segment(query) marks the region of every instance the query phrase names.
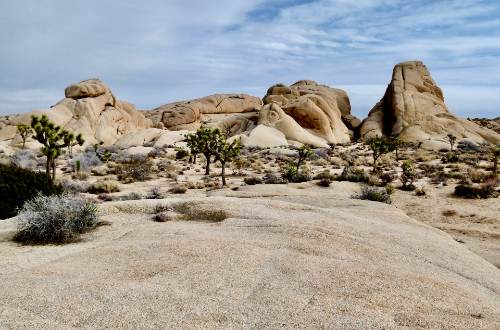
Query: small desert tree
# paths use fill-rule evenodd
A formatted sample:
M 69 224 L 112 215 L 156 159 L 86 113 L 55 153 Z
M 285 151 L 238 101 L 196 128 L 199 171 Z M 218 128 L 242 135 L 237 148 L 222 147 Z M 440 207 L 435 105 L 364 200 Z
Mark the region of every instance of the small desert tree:
M 403 185 L 402 188 L 404 190 L 414 190 L 415 188 L 414 184 L 413 184 L 416 178 L 416 175 L 414 165 L 412 161 L 410 160 L 406 160 L 402 165 L 402 170 L 401 181 Z
M 205 175 L 210 175 L 210 165 L 212 160 L 212 156 L 215 156 L 217 146 L 223 136 L 218 128 L 200 128 L 193 134 L 187 134 L 186 136 L 189 148 L 190 148 L 192 155 L 196 156 L 196 154 L 200 153 L 204 155 L 206 159 Z
M 298 174 L 300 167 L 304 161 L 312 157 L 313 153 L 313 152 L 309 146 L 308 145 L 304 145 L 297 149 L 298 153 L 297 157 L 298 157 L 296 165 L 296 170 Z
M 449 134 L 447 135 L 448 139 L 448 140 L 450 144 L 450 151 L 453 151 L 454 150 L 454 146 L 457 139 L 453 134 Z
M 375 137 L 369 141 L 369 145 L 373 153 L 373 171 L 376 171 L 377 167 L 377 162 L 380 157 L 384 154 L 391 152 L 393 149 L 393 147 L 390 141 L 383 137 Z
M 69 156 L 70 155 L 72 155 L 73 149 L 74 146 L 78 145 L 82 145 L 84 142 L 81 134 L 76 135 L 76 137 L 73 133 L 69 133 L 68 131 L 68 134 L 64 134 L 63 137 L 63 142 L 67 147 Z
M 200 147 L 199 139 L 197 134 L 194 134 L 190 133 L 186 135 L 186 142 L 187 146 L 190 150 L 189 161 L 191 163 L 196 164 L 196 160 L 197 156 L 201 151 L 199 147 Z
M 226 164 L 233 161 L 239 154 L 242 146 L 240 139 L 236 139 L 231 142 L 227 141 L 224 135 L 217 136 L 218 140 L 215 146 L 215 159 L 221 163 L 221 171 L 222 185 L 225 186 L 226 182 L 225 172 Z
M 68 137 L 71 133 L 65 130 L 51 122 L 45 114 L 40 117 L 32 116 L 31 127 L 33 128 L 34 132 L 33 138 L 42 144 L 41 152 L 46 156 L 46 170 L 47 180 L 51 183 L 55 181 L 56 167 L 56 159 L 62 154 L 62 149 L 68 147 Z M 80 134 L 73 138 L 79 145 L 83 145 L 84 141 L 82 138 L 81 134 Z
M 390 144 L 390 149 L 395 151 L 396 159 L 396 161 L 399 161 L 399 150 L 404 144 L 405 143 L 396 136 L 394 136 L 389 139 Z
M 20 135 L 23 141 L 22 148 L 23 150 L 25 147 L 26 140 L 32 133 L 32 128 L 29 126 L 24 124 L 20 124 L 18 125 L 17 126 L 17 131 Z

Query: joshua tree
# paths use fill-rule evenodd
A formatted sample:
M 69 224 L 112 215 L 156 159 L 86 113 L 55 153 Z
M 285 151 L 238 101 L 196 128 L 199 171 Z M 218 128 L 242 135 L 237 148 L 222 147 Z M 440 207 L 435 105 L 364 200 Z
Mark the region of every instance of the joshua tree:
M 375 137 L 369 141 L 369 145 L 373 153 L 373 171 L 376 171 L 377 167 L 377 162 L 380 157 L 384 154 L 391 152 L 393 149 L 393 147 L 390 141 L 385 138 L 381 137 Z
M 390 141 L 391 146 L 390 147 L 391 151 L 394 150 L 395 152 L 396 157 L 396 161 L 399 161 L 399 149 L 404 143 L 396 136 L 392 136 L 394 137 L 391 137 L 389 141 Z
M 413 183 L 415 181 L 416 175 L 414 166 L 412 161 L 410 160 L 406 160 L 402 165 L 402 170 L 403 172 L 401 176 L 401 180 L 403 185 L 402 189 L 405 190 L 411 190 L 415 189 L 415 187 Z
M 218 139 L 217 143 L 215 147 L 215 159 L 219 161 L 221 164 L 222 169 L 221 170 L 222 185 L 226 186 L 225 169 L 227 163 L 233 161 L 239 154 L 242 147 L 241 143 L 239 139 L 233 141 L 229 143 L 226 139 L 226 137 L 222 135 L 217 135 Z
M 298 174 L 299 169 L 303 162 L 313 156 L 313 152 L 309 146 L 305 145 L 302 145 L 298 150 L 298 159 L 296 165 L 296 170 Z
M 196 164 L 196 159 L 197 155 L 202 151 L 199 148 L 200 144 L 199 143 L 199 139 L 197 135 L 190 133 L 186 135 L 186 140 L 187 146 L 190 150 L 189 161 L 191 163 Z
M 494 146 L 492 147 L 493 163 L 493 174 L 496 175 L 498 170 L 498 159 L 500 155 L 500 146 Z
M 69 156 L 70 155 L 72 155 L 73 149 L 74 146 L 78 145 L 82 145 L 84 142 L 84 141 L 81 134 L 79 134 L 75 137 L 76 136 L 72 133 L 68 133 L 63 136 L 63 141 L 66 146 L 67 146 Z
M 24 124 L 20 124 L 18 125 L 17 126 L 17 130 L 21 137 L 23 142 L 22 147 L 23 150 L 25 147 L 25 143 L 28 136 L 32 134 L 32 128 L 29 126 Z
M 219 129 L 207 128 L 199 128 L 196 133 L 192 134 L 187 134 L 186 136 L 191 153 L 195 158 L 197 153 L 201 153 L 206 157 L 205 175 L 210 175 L 210 164 L 212 160 L 212 156 L 216 155 L 216 149 L 218 144 L 223 136 Z
M 450 151 L 453 151 L 454 147 L 454 145 L 457 139 L 454 135 L 450 134 L 447 135 L 450 145 Z
M 55 179 L 56 169 L 56 159 L 62 154 L 62 149 L 68 147 L 70 139 L 68 137 L 71 133 L 52 123 L 47 119 L 49 118 L 45 115 L 40 116 L 42 117 L 32 116 L 31 126 L 35 133 L 32 137 L 43 145 L 41 149 L 42 153 L 46 156 L 46 172 L 48 183 L 53 183 Z M 79 145 L 83 145 L 84 141 L 82 138 L 81 133 L 74 138 Z

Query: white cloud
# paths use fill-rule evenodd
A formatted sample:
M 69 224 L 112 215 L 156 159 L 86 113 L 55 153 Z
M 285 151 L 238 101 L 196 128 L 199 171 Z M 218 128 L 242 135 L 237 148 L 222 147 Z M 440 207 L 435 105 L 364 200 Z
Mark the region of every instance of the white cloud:
M 0 104 L 2 113 L 38 108 L 58 101 L 64 87 L 73 82 L 97 76 L 110 85 L 118 97 L 132 101 L 142 108 L 154 107 L 166 102 L 205 95 L 219 91 L 232 91 L 263 95 L 268 86 L 277 82 L 291 83 L 300 79 L 312 79 L 335 86 L 346 86 L 357 114 L 362 117 L 382 95 L 391 74 L 393 65 L 401 61 L 421 59 L 427 64 L 438 84 L 470 86 L 470 92 L 463 86 L 459 96 L 482 103 L 482 108 L 477 110 L 462 99 L 451 90 L 449 99 L 455 112 L 493 110 L 498 100 L 492 92 L 480 93 L 484 85 L 500 86 L 500 32 L 497 28 L 500 20 L 500 2 L 493 0 L 441 0 L 431 1 L 409 0 L 321 0 L 294 6 L 292 1 L 272 0 L 221 0 L 216 2 L 195 0 L 150 0 L 147 4 L 130 0 L 88 0 L 84 2 L 59 0 L 47 2 L 24 0 L 1 3 L 0 14 L 0 43 L 5 46 L 0 54 Z M 23 100 L 10 97 L 9 93 L 33 95 Z M 47 98 L 29 91 L 48 89 Z M 256 11 L 264 14 L 260 17 L 251 14 Z

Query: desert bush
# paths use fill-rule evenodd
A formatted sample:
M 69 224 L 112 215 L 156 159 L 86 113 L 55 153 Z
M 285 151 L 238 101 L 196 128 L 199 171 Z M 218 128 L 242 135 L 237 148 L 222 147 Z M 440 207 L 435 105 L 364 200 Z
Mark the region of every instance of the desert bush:
M 471 168 L 468 170 L 467 177 L 469 179 L 475 183 L 480 183 L 484 181 L 488 176 L 488 174 L 482 171 Z
M 181 185 L 176 185 L 170 189 L 169 192 L 175 194 L 183 194 L 187 192 L 187 188 L 185 186 Z
M 103 181 L 98 181 L 91 184 L 89 186 L 87 190 L 88 193 L 96 194 L 107 193 L 119 192 L 120 190 L 119 186 L 117 182 L 112 180 L 105 180 Z
M 174 211 L 182 214 L 182 219 L 185 220 L 203 221 L 212 222 L 220 222 L 228 218 L 229 218 L 229 214 L 224 210 L 211 207 L 200 207 L 200 205 L 196 203 L 188 202 L 183 202 L 173 206 Z
M 448 152 L 442 157 L 441 161 L 444 163 L 455 163 L 459 161 L 459 156 L 454 152 Z
M 364 169 L 361 169 L 350 166 L 345 166 L 341 174 L 337 179 L 339 181 L 360 182 L 368 182 L 368 176 Z
M 276 175 L 272 173 L 268 173 L 264 175 L 263 179 L 263 183 L 266 184 L 286 184 L 287 182 L 288 181 L 284 180 Z
M 22 168 L 31 170 L 37 167 L 38 163 L 36 158 L 34 154 L 31 150 L 27 149 L 24 149 L 16 151 L 14 155 L 10 157 L 11 163 L 16 166 Z
M 385 172 L 381 174 L 379 178 L 382 185 L 385 186 L 391 183 L 392 182 L 396 179 L 396 177 L 393 173 L 387 172 Z
M 324 187 L 329 187 L 331 183 L 331 180 L 328 178 L 323 178 L 321 179 L 317 182 L 318 187 L 319 186 Z
M 313 177 L 314 180 L 318 180 L 327 179 L 331 181 L 336 179 L 336 176 L 332 174 L 331 174 L 329 170 L 325 170 L 325 171 L 319 173 Z
M 386 192 L 389 196 L 390 195 L 394 194 L 395 190 L 394 186 L 390 184 L 387 184 L 385 187 Z
M 153 217 L 153 221 L 158 222 L 167 222 L 172 220 L 172 217 L 170 213 L 166 212 L 159 212 L 161 213 L 156 213 Z
M 415 191 L 415 195 L 418 196 L 425 196 L 427 194 L 425 188 L 423 187 L 419 187 L 421 188 L 416 188 Z
M 47 181 L 45 173 L 35 172 L 17 167 L 0 164 L 0 219 L 10 218 L 16 215 L 16 209 L 22 206 L 26 201 L 35 197 L 40 193 L 47 195 L 60 194 L 63 190 L 62 186 L 53 184 Z
M 88 183 L 82 181 L 68 180 L 63 180 L 62 185 L 64 192 L 73 193 L 77 193 L 86 192 L 88 188 Z
M 359 195 L 355 195 L 355 198 L 372 201 L 381 202 L 389 204 L 392 202 L 390 196 L 385 189 L 370 187 L 365 187 L 367 186 L 363 187 L 361 192 Z
M 133 200 L 141 200 L 145 197 L 140 193 L 136 192 L 132 192 L 127 195 L 122 196 L 121 195 L 120 200 L 124 201 Z
M 160 186 L 156 186 L 151 189 L 149 194 L 148 197 L 150 199 L 162 199 L 164 198 L 164 194 L 162 193 L 161 188 Z
M 302 171 L 297 170 L 296 164 L 289 163 L 284 167 L 281 170 L 281 175 L 282 179 L 288 181 L 288 182 L 297 183 L 306 182 L 311 180 L 311 177 L 302 170 Z
M 253 177 L 248 177 L 244 178 L 244 183 L 248 185 L 251 185 L 262 184 L 263 180 L 258 177 L 252 176 Z
M 123 163 L 119 166 L 115 167 L 115 172 L 117 175 L 119 180 L 125 183 L 129 183 L 139 181 L 141 182 L 149 179 L 152 172 L 153 163 L 149 160 L 141 161 L 134 161 L 136 160 Z
M 498 197 L 498 193 L 496 189 L 498 185 L 498 180 L 494 179 L 487 182 L 479 186 L 471 185 L 460 185 L 460 184 L 455 187 L 454 194 L 459 197 L 470 199 L 479 199 L 494 198 Z
M 176 148 L 176 151 L 175 158 L 179 160 L 179 159 L 183 159 L 188 157 L 190 156 L 190 152 L 182 148 Z
M 23 243 L 30 244 L 65 243 L 75 241 L 79 235 L 97 226 L 97 206 L 93 203 L 77 197 L 66 195 L 45 196 L 40 195 L 25 203 L 19 214 L 20 221 L 18 226 L 18 230 L 13 240 Z
M 77 164 L 79 161 L 79 167 L 78 172 L 81 171 L 89 171 L 93 168 L 102 165 L 102 162 L 94 151 L 86 151 L 83 153 L 78 155 L 69 161 L 69 165 L 72 167 L 73 171 L 77 171 Z

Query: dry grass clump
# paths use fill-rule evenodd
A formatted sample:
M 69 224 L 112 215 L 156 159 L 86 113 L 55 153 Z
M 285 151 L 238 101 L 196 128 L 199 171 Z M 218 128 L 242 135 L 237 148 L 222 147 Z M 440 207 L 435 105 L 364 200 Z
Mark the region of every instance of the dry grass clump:
M 263 183 L 262 179 L 258 177 L 252 176 L 253 177 L 248 177 L 244 178 L 244 183 L 248 185 L 252 185 L 261 184 Z
M 186 220 L 196 221 L 215 222 L 220 222 L 230 217 L 229 215 L 225 210 L 212 208 L 213 207 L 201 206 L 197 203 L 191 202 L 182 202 L 184 203 L 175 204 L 172 209 L 182 215 L 181 219 Z
M 460 184 L 455 187 L 454 194 L 456 196 L 468 199 L 481 199 L 494 198 L 498 197 L 498 191 L 496 190 L 499 183 L 497 178 L 493 178 L 478 186 L 479 185 Z
M 446 217 L 449 217 L 457 215 L 457 211 L 453 210 L 449 209 L 451 210 L 444 210 L 442 211 L 442 215 Z
M 104 181 L 98 181 L 93 183 L 88 186 L 87 191 L 89 193 L 95 194 L 108 193 L 119 192 L 120 190 L 119 186 L 117 181 L 111 180 L 106 180 Z
M 146 160 L 141 161 L 137 160 L 133 160 L 117 165 L 114 169 L 115 173 L 120 181 L 126 183 L 130 183 L 140 181 L 145 181 L 149 179 L 152 173 L 153 167 L 151 160 Z
M 175 194 L 183 194 L 187 192 L 187 187 L 183 185 L 176 185 L 170 189 L 169 192 Z

